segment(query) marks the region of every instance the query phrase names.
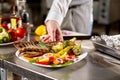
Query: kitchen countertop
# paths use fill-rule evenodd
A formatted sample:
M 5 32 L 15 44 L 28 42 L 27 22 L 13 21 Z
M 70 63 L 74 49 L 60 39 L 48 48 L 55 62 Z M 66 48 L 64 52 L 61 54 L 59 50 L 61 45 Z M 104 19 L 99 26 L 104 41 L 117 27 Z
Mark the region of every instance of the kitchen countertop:
M 21 60 L 15 56 L 12 57 L 6 60 L 4 60 L 4 68 L 5 68 L 21 76 L 23 76 L 23 75 L 29 79 L 34 80 L 40 80 L 38 79 L 45 80 L 80 80 L 78 79 L 85 80 L 120 80 L 120 74 L 117 73 L 111 70 L 114 68 L 115 68 L 115 66 L 113 67 L 112 68 L 113 64 L 107 64 L 101 60 L 101 62 L 100 61 L 98 62 L 89 55 L 85 58 L 85 59 L 79 62 L 69 66 L 60 68 L 47 68 L 38 66 L 25 62 Z M 106 66 L 101 65 L 101 63 L 103 64 Z M 97 52 L 96 53 L 97 55 Z
M 72 65 L 66 67 L 56 68 L 47 68 L 34 65 L 23 61 L 18 58 L 15 54 L 16 50 L 13 45 L 6 46 L 2 47 L 0 47 L 0 55 L 1 53 L 2 57 L 0 57 L 2 59 L 3 63 L 0 62 L 0 64 L 4 64 L 3 67 L 16 74 L 22 76 L 26 77 L 31 80 L 120 80 L 120 71 L 119 73 L 120 68 L 117 66 L 120 66 L 119 64 L 112 63 L 108 62 L 107 61 L 103 59 L 103 55 L 99 52 L 94 50 L 94 47 L 91 41 L 89 40 L 84 40 L 82 46 L 84 51 L 88 51 L 88 56 L 84 59 L 83 60 Z M 97 55 L 100 54 L 102 55 Z M 5 54 L 5 58 L 4 56 Z

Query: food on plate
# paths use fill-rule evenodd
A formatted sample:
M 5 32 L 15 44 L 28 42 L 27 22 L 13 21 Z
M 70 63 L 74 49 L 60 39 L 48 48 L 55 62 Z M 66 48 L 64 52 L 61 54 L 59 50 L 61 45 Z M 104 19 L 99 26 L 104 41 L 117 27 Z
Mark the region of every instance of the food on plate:
M 9 29 L 7 25 L 7 24 L 4 23 L 0 25 L 6 30 L 8 30 Z
M 20 27 L 16 28 L 15 34 L 19 37 L 22 38 L 24 38 L 25 34 L 26 36 L 26 31 L 23 27 Z
M 19 42 L 14 44 L 14 46 L 18 49 L 22 56 L 23 55 L 25 57 L 32 57 L 39 56 L 45 53 L 49 52 L 48 48 L 42 47 L 39 45 L 37 41 L 33 41 L 29 42 Z
M 12 28 L 8 30 L 9 35 L 11 36 L 11 41 L 10 39 L 11 42 L 16 41 L 25 37 L 26 33 L 26 30 L 24 28 L 20 27 L 19 27 L 15 29 L 12 29 Z
M 22 42 L 14 44 L 17 49 L 19 50 L 20 54 L 19 56 L 21 56 L 29 62 L 32 63 L 46 65 L 53 65 L 51 66 L 60 65 L 65 65 L 63 66 L 70 64 L 74 62 L 82 52 L 81 47 L 81 41 L 78 42 L 80 43 L 75 43 L 77 39 L 75 38 L 73 38 L 69 40 L 65 40 L 60 42 L 55 42 L 54 44 L 52 43 L 47 44 L 40 41 L 34 41 L 26 42 Z
M 70 39 L 71 40 L 66 40 L 62 42 L 58 42 L 58 43 L 52 46 L 52 50 L 55 52 L 57 52 L 68 46 L 73 46 L 76 40 L 75 36 L 74 38 Z
M 10 41 L 10 36 L 6 30 L 2 27 L 0 25 L 0 44 L 6 42 Z
M 22 24 L 20 20 L 22 20 L 16 17 L 17 18 L 4 17 L 6 18 L 0 18 L 0 44 L 8 43 L 17 41 L 24 38 L 26 34 L 26 30 L 22 27 Z
M 32 58 L 38 56 L 40 56 L 44 53 L 40 52 L 31 52 L 27 51 L 29 52 L 21 52 L 20 56 L 21 55 L 25 57 Z
M 55 52 L 57 52 L 63 49 L 63 47 L 64 47 L 62 42 L 58 42 L 56 45 L 52 46 L 52 50 Z
M 72 49 L 72 51 L 76 54 L 74 55 L 79 55 L 79 52 L 81 52 L 81 49 L 78 48 L 81 48 L 81 42 L 79 42 L 79 43 L 75 45 Z
M 15 35 L 15 30 L 13 29 L 9 29 L 8 32 L 11 38 L 10 40 L 11 42 L 19 40 L 18 39 L 18 38 L 16 34 Z
M 50 50 L 50 45 L 48 45 L 42 42 L 38 42 L 40 47 L 47 48 L 45 49 Z

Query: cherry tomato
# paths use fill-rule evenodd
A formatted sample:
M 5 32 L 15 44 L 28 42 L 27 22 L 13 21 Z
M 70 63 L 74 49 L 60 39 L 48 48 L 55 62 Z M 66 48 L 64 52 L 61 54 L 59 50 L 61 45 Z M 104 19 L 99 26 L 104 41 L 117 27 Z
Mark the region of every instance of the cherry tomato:
M 24 28 L 20 27 L 19 26 L 16 30 L 16 32 L 15 32 L 18 37 L 23 38 L 26 34 L 26 30 Z
M 11 37 L 10 41 L 14 41 L 18 40 L 18 38 L 16 34 L 14 29 L 9 29 L 8 32 L 9 33 Z
M 4 29 L 7 30 L 8 30 L 8 28 L 7 24 L 3 23 L 4 24 L 1 24 Z
M 49 56 L 49 61 L 52 62 L 56 59 L 54 58 L 56 57 L 52 56 L 50 58 Z

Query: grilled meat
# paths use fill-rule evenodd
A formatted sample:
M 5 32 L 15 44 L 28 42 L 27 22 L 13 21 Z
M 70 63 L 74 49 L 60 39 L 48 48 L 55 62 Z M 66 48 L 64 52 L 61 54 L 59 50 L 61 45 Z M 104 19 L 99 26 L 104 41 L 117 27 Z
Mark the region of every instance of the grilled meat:
M 48 52 L 50 51 L 46 48 L 40 46 L 37 41 L 32 41 L 28 42 L 23 42 L 15 43 L 14 46 L 21 52 Z
M 43 55 L 45 53 L 41 52 L 23 52 L 19 55 L 22 56 L 31 58 Z
M 40 46 L 37 41 L 33 41 L 27 42 L 28 41 L 24 42 L 15 43 L 14 45 L 19 51 L 21 56 L 22 55 L 25 57 L 34 57 L 42 55 L 45 53 L 49 52 L 49 50 L 47 48 L 43 47 Z

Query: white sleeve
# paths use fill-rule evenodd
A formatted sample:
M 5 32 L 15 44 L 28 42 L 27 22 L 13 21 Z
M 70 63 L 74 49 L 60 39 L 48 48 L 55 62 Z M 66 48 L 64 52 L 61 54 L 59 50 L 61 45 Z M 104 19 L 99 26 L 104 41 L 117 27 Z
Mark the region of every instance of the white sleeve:
M 53 2 L 49 12 L 45 21 L 46 22 L 48 20 L 53 20 L 57 21 L 60 26 L 62 22 L 64 17 L 65 17 L 68 10 L 70 4 L 72 0 L 53 0 Z

